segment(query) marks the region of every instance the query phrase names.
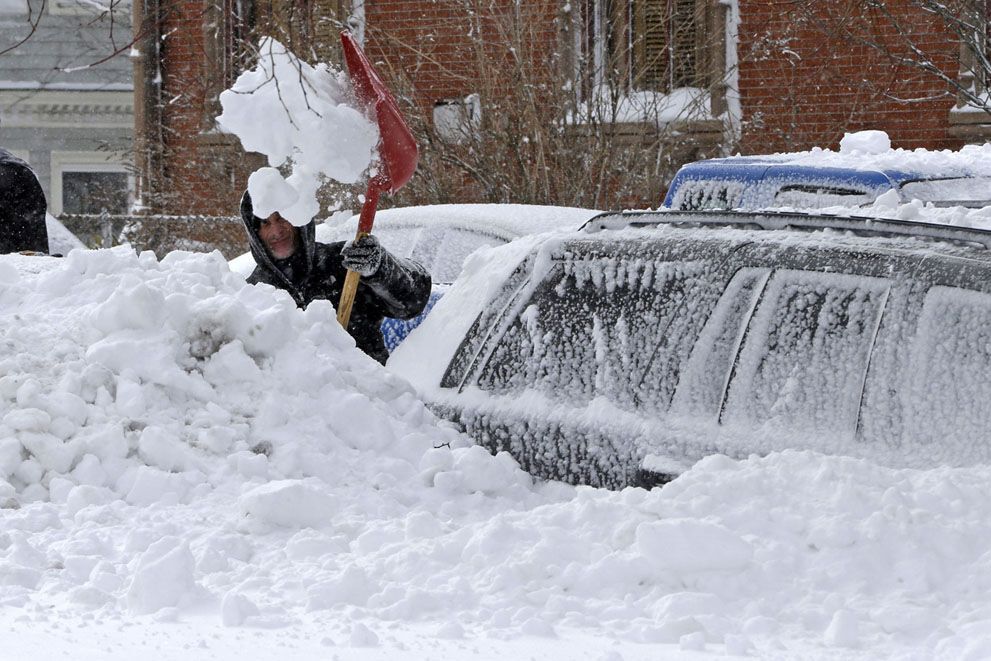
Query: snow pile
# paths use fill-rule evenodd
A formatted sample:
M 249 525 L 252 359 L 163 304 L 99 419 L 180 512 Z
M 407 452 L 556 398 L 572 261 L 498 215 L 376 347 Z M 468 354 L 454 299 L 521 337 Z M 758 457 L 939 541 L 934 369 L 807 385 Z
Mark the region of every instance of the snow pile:
M 1 326 L 8 347 L 0 366 L 0 494 L 23 503 L 50 499 L 74 507 L 121 498 L 134 505 L 191 502 L 230 477 L 275 479 L 319 477 L 329 483 L 357 479 L 364 471 L 360 455 L 387 448 L 399 467 L 393 479 L 415 479 L 419 460 L 437 444 L 467 444 L 450 430 L 432 428 L 426 433 L 418 426 L 431 417 L 406 385 L 353 349 L 353 341 L 337 324 L 332 305 L 322 302 L 300 312 L 289 297 L 270 288 L 245 286 L 242 278 L 230 273 L 219 255 L 172 254 L 159 263 L 150 252 L 139 256 L 125 248 L 110 251 L 75 251 L 52 270 L 28 271 L 53 260 L 2 263 Z
M 223 113 L 216 118 L 221 129 L 238 136 L 245 150 L 266 155 L 270 166 L 254 173 L 248 181 L 257 216 L 264 217 L 277 210 L 295 225 L 305 225 L 320 211 L 315 192 L 326 177 L 343 183 L 355 183 L 370 165 L 379 137 L 376 124 L 356 108 L 347 75 L 324 64 L 311 66 L 294 55 L 283 44 L 265 37 L 260 44 L 258 65 L 240 75 L 232 88 L 219 95 Z M 291 166 L 292 174 L 284 179 L 276 167 Z
M 978 176 L 991 176 L 991 142 L 980 145 L 965 145 L 958 150 L 940 150 L 892 148 L 887 132 L 871 130 L 843 134 L 839 151 L 816 147 L 804 152 L 781 153 L 751 157 L 783 164 L 803 166 L 848 168 L 868 170 L 893 171 L 908 173 L 921 173 L 929 177 Z
M 881 154 L 891 149 L 891 142 L 889 137 L 886 132 L 877 130 L 867 130 L 851 133 L 845 133 L 840 142 L 840 153 L 856 155 L 857 154 Z
M 5 650 L 20 659 L 32 648 L 80 659 L 133 658 L 135 651 L 156 648 L 161 658 L 259 658 L 292 648 L 294 658 L 560 658 L 622 659 L 707 658 L 713 653 L 770 658 L 910 658 L 979 659 L 991 652 L 986 596 L 991 589 L 991 468 L 894 470 L 851 459 L 790 451 L 740 462 L 710 456 L 664 489 L 613 492 L 532 482 L 507 455 L 492 456 L 432 417 L 404 383 L 355 350 L 327 303 L 299 311 L 287 295 L 264 286 L 247 287 L 217 255 L 173 254 L 162 260 L 119 250 L 73 252 L 67 259 L 0 257 L 0 575 Z

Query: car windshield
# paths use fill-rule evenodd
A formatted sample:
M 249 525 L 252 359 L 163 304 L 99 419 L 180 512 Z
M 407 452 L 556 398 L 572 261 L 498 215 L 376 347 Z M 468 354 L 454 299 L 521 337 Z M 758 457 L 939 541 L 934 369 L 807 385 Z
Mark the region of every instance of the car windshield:
M 902 197 L 908 200 L 918 199 L 925 202 L 942 203 L 972 203 L 981 202 L 991 204 L 991 177 L 958 177 L 954 178 L 919 180 L 906 182 L 901 187 Z

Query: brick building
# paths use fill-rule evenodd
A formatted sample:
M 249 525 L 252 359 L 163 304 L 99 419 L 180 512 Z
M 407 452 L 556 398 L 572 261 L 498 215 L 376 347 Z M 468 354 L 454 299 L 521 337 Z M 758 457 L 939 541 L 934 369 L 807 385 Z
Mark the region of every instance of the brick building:
M 960 42 L 969 24 L 921 10 L 913 0 L 892 0 L 868 11 L 858 1 L 659 0 L 134 0 L 134 22 L 146 26 L 136 62 L 136 160 L 141 171 L 139 197 L 154 212 L 232 214 L 248 173 L 261 163 L 214 127 L 218 95 L 250 60 L 250 45 L 262 34 L 273 34 L 305 59 L 337 62 L 337 32 L 349 25 L 357 34 L 404 106 L 422 149 L 421 168 L 404 194 L 403 203 L 470 201 L 537 202 L 607 207 L 656 204 L 668 177 L 680 162 L 727 152 L 760 153 L 836 145 L 846 130 L 886 129 L 896 147 L 948 148 L 991 136 L 991 121 L 979 105 L 985 73 L 974 71 L 972 49 L 984 46 Z M 961 0 L 961 7 L 972 11 L 976 0 Z

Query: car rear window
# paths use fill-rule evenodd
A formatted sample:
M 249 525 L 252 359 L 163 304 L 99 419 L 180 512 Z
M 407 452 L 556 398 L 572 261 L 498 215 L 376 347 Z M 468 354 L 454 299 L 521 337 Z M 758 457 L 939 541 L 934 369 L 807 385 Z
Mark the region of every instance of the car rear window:
M 776 194 L 773 202 L 774 206 L 799 208 L 800 209 L 819 209 L 834 206 L 857 206 L 869 203 L 876 197 L 875 192 L 860 189 L 809 183 L 811 184 L 790 184 L 782 186 Z
M 670 262 L 639 258 L 624 260 L 602 256 L 570 257 L 555 263 L 496 343 L 477 378 L 478 388 L 498 394 L 529 389 L 541 390 L 548 398 L 577 404 L 601 397 L 626 410 L 645 409 L 660 413 L 668 408 L 679 374 L 697 336 L 724 286 L 714 272 L 716 267 L 710 262 Z
M 744 183 L 736 181 L 710 180 L 690 180 L 684 182 L 676 191 L 672 204 L 672 208 L 680 210 L 692 211 L 703 210 L 725 210 L 738 208 L 742 206 L 745 187 Z
M 782 269 L 774 273 L 767 285 L 747 333 L 730 386 L 723 417 L 724 424 L 834 435 L 852 440 L 856 432 L 858 415 L 869 361 L 890 287 L 889 281 L 881 278 Z

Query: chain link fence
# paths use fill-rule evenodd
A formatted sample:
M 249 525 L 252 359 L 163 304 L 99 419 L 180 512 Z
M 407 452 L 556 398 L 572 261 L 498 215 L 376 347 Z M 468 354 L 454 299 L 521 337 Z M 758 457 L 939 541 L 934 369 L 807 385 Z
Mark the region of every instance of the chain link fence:
M 220 251 L 226 259 L 230 259 L 249 250 L 243 224 L 240 217 L 214 216 L 118 215 L 104 213 L 94 215 L 68 214 L 58 217 L 64 226 L 90 248 L 105 248 L 127 243 L 139 251 L 151 250 L 160 258 L 174 250 L 201 252 Z

